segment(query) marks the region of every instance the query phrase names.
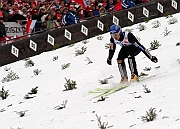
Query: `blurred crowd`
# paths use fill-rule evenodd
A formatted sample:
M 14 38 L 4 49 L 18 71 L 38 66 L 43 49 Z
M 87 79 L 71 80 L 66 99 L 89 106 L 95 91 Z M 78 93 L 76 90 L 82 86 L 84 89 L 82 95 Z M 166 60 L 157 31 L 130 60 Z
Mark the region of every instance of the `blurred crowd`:
M 22 26 L 26 26 L 29 20 L 36 20 L 35 26 L 33 32 L 41 32 L 46 31 L 51 28 L 61 27 L 77 23 L 88 19 L 94 17 L 98 17 L 106 14 L 106 13 L 111 11 L 124 9 L 128 8 L 133 7 L 138 4 L 149 1 L 147 0 L 90 0 L 88 6 L 81 5 L 74 1 L 64 0 L 29 0 L 24 1 L 18 0 L 3 0 L 1 4 L 0 13 L 0 18 L 5 22 L 15 22 L 21 24 Z M 76 0 L 79 1 L 81 0 Z

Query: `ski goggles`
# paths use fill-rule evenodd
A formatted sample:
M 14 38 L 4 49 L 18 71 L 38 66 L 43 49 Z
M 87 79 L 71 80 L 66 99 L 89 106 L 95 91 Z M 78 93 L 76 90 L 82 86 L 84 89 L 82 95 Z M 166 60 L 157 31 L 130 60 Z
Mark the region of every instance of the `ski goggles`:
M 119 36 L 119 33 L 112 33 L 114 34 L 110 34 L 113 38 Z

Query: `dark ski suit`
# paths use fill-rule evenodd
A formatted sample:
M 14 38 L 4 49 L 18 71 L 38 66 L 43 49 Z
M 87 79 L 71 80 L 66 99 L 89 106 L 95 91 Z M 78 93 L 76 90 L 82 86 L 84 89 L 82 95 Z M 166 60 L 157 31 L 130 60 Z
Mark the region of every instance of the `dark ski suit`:
M 124 60 L 126 58 L 128 58 L 129 67 L 132 75 L 134 74 L 138 76 L 138 73 L 136 63 L 135 56 L 139 54 L 141 51 L 152 61 L 156 63 L 157 62 L 157 58 L 151 55 L 147 49 L 142 45 L 139 42 L 134 35 L 130 32 L 121 32 L 120 35 L 120 39 L 118 41 L 111 37 L 110 40 L 110 44 L 109 55 L 107 61 L 108 64 L 111 65 L 111 60 L 113 57 L 114 53 L 116 49 L 116 44 L 120 45 L 122 47 L 118 55 L 117 61 L 120 73 L 121 73 L 121 77 L 123 77 L 128 78 L 126 70 L 126 68 Z

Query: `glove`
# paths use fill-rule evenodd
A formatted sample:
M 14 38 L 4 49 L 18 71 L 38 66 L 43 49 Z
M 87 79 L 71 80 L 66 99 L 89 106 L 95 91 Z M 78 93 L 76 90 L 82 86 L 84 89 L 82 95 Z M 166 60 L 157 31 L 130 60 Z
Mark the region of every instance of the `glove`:
M 154 56 L 152 56 L 151 61 L 155 63 L 159 62 L 158 61 L 158 59 Z
M 109 59 L 107 59 L 107 64 L 112 65 L 111 60 Z

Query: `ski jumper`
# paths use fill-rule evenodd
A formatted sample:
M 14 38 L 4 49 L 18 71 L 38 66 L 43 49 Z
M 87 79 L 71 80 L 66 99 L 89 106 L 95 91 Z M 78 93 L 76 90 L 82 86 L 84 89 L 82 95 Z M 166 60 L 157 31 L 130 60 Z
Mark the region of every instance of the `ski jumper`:
M 118 66 L 121 76 L 121 78 L 128 78 L 127 72 L 126 70 L 126 66 L 124 60 L 126 58 L 128 58 L 128 62 L 131 73 L 131 75 L 137 75 L 138 77 L 138 72 L 136 63 L 135 56 L 139 54 L 142 51 L 150 60 L 152 57 L 152 56 L 149 52 L 144 46 L 140 44 L 136 37 L 130 32 L 123 32 L 121 33 L 120 34 L 120 38 L 119 40 L 115 40 L 115 39 L 111 37 L 110 40 L 110 46 L 108 59 L 112 60 L 115 51 L 116 49 L 116 44 L 120 45 L 122 47 L 120 51 L 119 52 L 117 60 Z

